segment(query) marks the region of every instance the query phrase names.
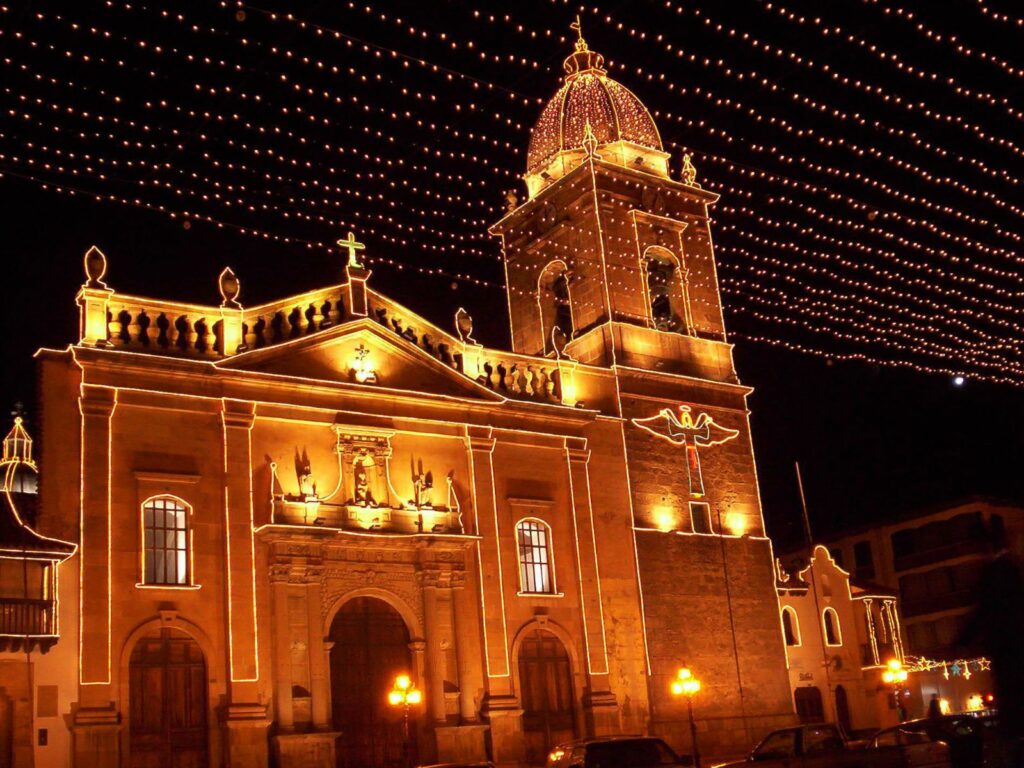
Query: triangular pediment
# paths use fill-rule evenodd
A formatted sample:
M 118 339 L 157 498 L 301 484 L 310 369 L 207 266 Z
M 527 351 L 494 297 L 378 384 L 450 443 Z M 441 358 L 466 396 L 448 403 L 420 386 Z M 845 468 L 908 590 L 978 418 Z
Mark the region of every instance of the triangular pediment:
M 436 357 L 379 323 L 369 319 L 361 318 L 296 339 L 269 347 L 241 353 L 218 363 L 219 368 L 249 371 L 312 381 L 350 384 L 363 387 L 410 391 L 418 393 L 496 401 L 502 398 L 461 373 L 448 362 Z

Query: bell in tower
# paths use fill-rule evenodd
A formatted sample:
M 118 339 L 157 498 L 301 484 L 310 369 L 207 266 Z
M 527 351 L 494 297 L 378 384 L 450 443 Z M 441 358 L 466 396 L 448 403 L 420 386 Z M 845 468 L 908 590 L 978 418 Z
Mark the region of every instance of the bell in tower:
M 566 352 L 583 363 L 665 369 L 711 379 L 732 378 L 731 352 L 727 349 L 707 212 L 718 196 L 701 188 L 687 156 L 679 180 L 672 177 L 660 133 L 649 111 L 629 89 L 607 76 L 603 56 L 591 50 L 580 33 L 573 52 L 564 61 L 564 83 L 546 105 L 532 131 L 525 176 L 528 197 L 489 230 L 503 240 L 514 352 L 532 355 L 554 355 L 553 333 L 567 338 Z

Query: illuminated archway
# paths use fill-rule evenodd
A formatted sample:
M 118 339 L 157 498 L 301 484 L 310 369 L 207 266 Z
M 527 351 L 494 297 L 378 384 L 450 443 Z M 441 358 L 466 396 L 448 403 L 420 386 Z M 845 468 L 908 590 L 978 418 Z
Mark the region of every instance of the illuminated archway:
M 328 636 L 332 646 L 330 652 L 331 697 L 334 728 L 342 733 L 339 752 L 344 766 L 373 768 L 398 764 L 403 758 L 403 727 L 400 713 L 388 704 L 387 695 L 398 675 L 409 674 L 415 682 L 418 676 L 413 657 L 411 629 L 402 614 L 390 601 L 379 596 L 359 595 L 343 601 L 333 615 Z M 293 694 L 310 696 L 300 679 L 293 682 Z M 416 756 L 415 727 L 411 732 L 411 755 Z

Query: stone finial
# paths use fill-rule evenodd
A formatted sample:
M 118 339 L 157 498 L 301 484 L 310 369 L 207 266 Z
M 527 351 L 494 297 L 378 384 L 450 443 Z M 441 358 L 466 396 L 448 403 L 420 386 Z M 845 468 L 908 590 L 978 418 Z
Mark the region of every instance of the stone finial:
M 585 150 L 588 158 L 595 159 L 600 159 L 596 152 L 599 143 L 591 125 L 588 119 L 585 126 L 585 131 L 583 141 L 583 147 Z
M 222 307 L 238 308 L 240 305 L 237 301 L 240 291 L 240 281 L 236 275 L 230 267 L 225 267 L 219 276 L 218 280 L 220 293 L 222 297 Z
M 476 340 L 472 337 L 473 329 L 473 322 L 472 318 L 464 308 L 460 307 L 455 314 L 455 327 L 461 341 L 468 344 L 477 345 Z
M 700 186 L 696 181 L 697 172 L 695 167 L 692 163 L 690 153 L 684 153 L 683 157 L 682 182 L 690 186 Z
M 107 259 L 104 253 L 96 246 L 92 244 L 86 252 L 84 256 L 84 267 L 87 280 L 85 286 L 89 288 L 94 288 L 103 289 L 107 288 L 106 284 L 102 281 L 107 269 Z

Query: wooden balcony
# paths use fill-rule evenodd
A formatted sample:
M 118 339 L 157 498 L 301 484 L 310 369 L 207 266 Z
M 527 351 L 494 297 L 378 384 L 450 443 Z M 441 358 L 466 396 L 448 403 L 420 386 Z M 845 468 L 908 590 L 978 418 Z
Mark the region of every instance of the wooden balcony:
M 55 602 L 51 600 L 8 597 L 0 596 L 0 651 L 22 652 L 27 651 L 37 651 L 45 653 L 57 642 L 56 609 Z

